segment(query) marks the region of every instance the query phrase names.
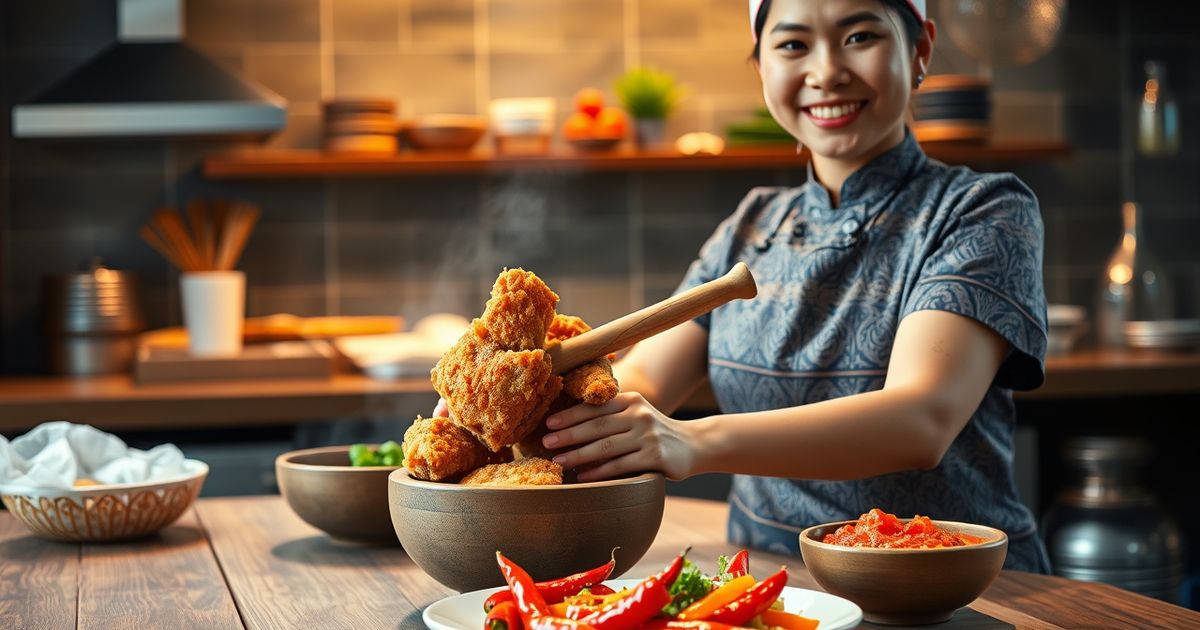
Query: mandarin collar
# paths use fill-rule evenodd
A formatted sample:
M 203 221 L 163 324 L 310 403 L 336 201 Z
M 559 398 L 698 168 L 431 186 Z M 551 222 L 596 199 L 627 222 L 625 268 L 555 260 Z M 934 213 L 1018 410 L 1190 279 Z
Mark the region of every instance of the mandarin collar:
M 859 239 L 862 232 L 879 213 L 898 189 L 914 175 L 927 159 L 918 142 L 906 125 L 904 140 L 896 146 L 870 161 L 847 179 L 842 188 L 842 202 L 838 208 L 833 208 L 827 189 L 816 179 L 810 159 L 807 167 L 808 181 L 803 185 L 776 199 L 767 221 L 766 228 L 755 241 L 755 248 L 761 253 L 767 250 L 795 209 L 800 208 L 800 217 L 795 217 L 792 238 L 805 238 L 806 223 L 811 222 L 827 231 L 830 226 L 836 228 L 821 238 L 851 246 Z
M 906 126 L 904 139 L 899 144 L 873 159 L 848 177 L 841 188 L 840 207 L 867 207 L 880 198 L 892 192 L 910 177 L 926 161 L 926 156 L 910 130 Z M 835 211 L 828 190 L 816 179 L 811 159 L 807 164 L 806 210 Z

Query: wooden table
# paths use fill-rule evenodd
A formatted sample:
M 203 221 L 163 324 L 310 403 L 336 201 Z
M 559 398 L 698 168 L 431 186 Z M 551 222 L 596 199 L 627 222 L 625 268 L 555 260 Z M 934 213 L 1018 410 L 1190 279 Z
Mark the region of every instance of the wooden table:
M 0 512 L 0 628 L 203 629 L 237 628 L 322 629 L 423 628 L 421 610 L 453 592 L 430 579 L 400 549 L 341 546 L 299 520 L 278 496 L 261 497 L 203 499 L 179 521 L 148 540 L 115 544 L 65 544 L 36 538 L 7 512 Z M 1111 627 L 1200 628 L 1200 613 L 1104 585 L 1006 571 L 971 608 L 1021 628 L 1090 628 Z M 714 572 L 716 555 L 735 551 L 724 539 L 726 503 L 669 497 L 664 520 L 653 547 L 627 577 L 640 577 L 660 569 L 677 551 L 691 544 L 691 557 L 706 571 Z M 764 564 L 785 563 L 790 569 L 792 586 L 818 588 L 797 558 L 752 551 L 752 563 Z

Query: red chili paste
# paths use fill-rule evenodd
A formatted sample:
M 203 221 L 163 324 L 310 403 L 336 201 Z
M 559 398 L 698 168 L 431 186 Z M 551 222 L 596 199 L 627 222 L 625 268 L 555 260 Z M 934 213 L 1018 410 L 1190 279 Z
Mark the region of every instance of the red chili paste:
M 901 549 L 921 549 L 963 546 L 983 542 L 984 538 L 958 533 L 948 532 L 939 528 L 926 516 L 918 515 L 906 523 L 902 522 L 894 515 L 875 508 L 862 515 L 855 523 L 842 526 L 835 532 L 824 537 L 823 543 L 855 547 L 863 547 Z

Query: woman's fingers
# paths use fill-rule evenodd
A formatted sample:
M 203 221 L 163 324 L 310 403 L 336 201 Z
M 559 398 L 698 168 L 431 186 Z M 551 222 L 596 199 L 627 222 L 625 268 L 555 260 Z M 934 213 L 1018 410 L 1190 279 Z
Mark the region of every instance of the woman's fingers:
M 444 398 L 439 398 L 439 399 L 432 413 L 432 417 L 449 417 L 449 411 L 448 406 Z
M 574 450 L 558 454 L 553 457 L 553 461 L 561 465 L 565 468 L 573 468 L 595 462 L 610 460 L 638 451 L 639 445 L 629 432 L 610 435 L 590 441 L 584 446 Z
M 649 469 L 642 461 L 642 453 L 634 452 L 608 461 L 589 469 L 579 472 L 577 479 L 581 482 L 599 481 L 616 477 L 632 472 L 643 472 Z
M 597 417 L 616 413 L 625 409 L 630 404 L 630 397 L 635 394 L 619 394 L 611 400 L 601 405 L 592 405 L 581 403 L 547 417 L 546 422 L 547 427 L 551 429 L 560 429 L 567 428 Z

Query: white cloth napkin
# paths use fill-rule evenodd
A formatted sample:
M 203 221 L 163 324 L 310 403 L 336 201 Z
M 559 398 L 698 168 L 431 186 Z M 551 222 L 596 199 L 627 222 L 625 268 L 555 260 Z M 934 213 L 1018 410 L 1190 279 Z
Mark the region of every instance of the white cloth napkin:
M 42 424 L 10 442 L 0 435 L 0 491 L 9 494 L 29 494 L 60 490 L 74 490 L 75 479 L 90 478 L 102 484 L 132 483 L 164 480 L 182 476 L 190 471 L 182 452 L 172 444 L 163 444 L 146 451 L 130 448 L 120 438 L 87 425 L 59 421 Z

